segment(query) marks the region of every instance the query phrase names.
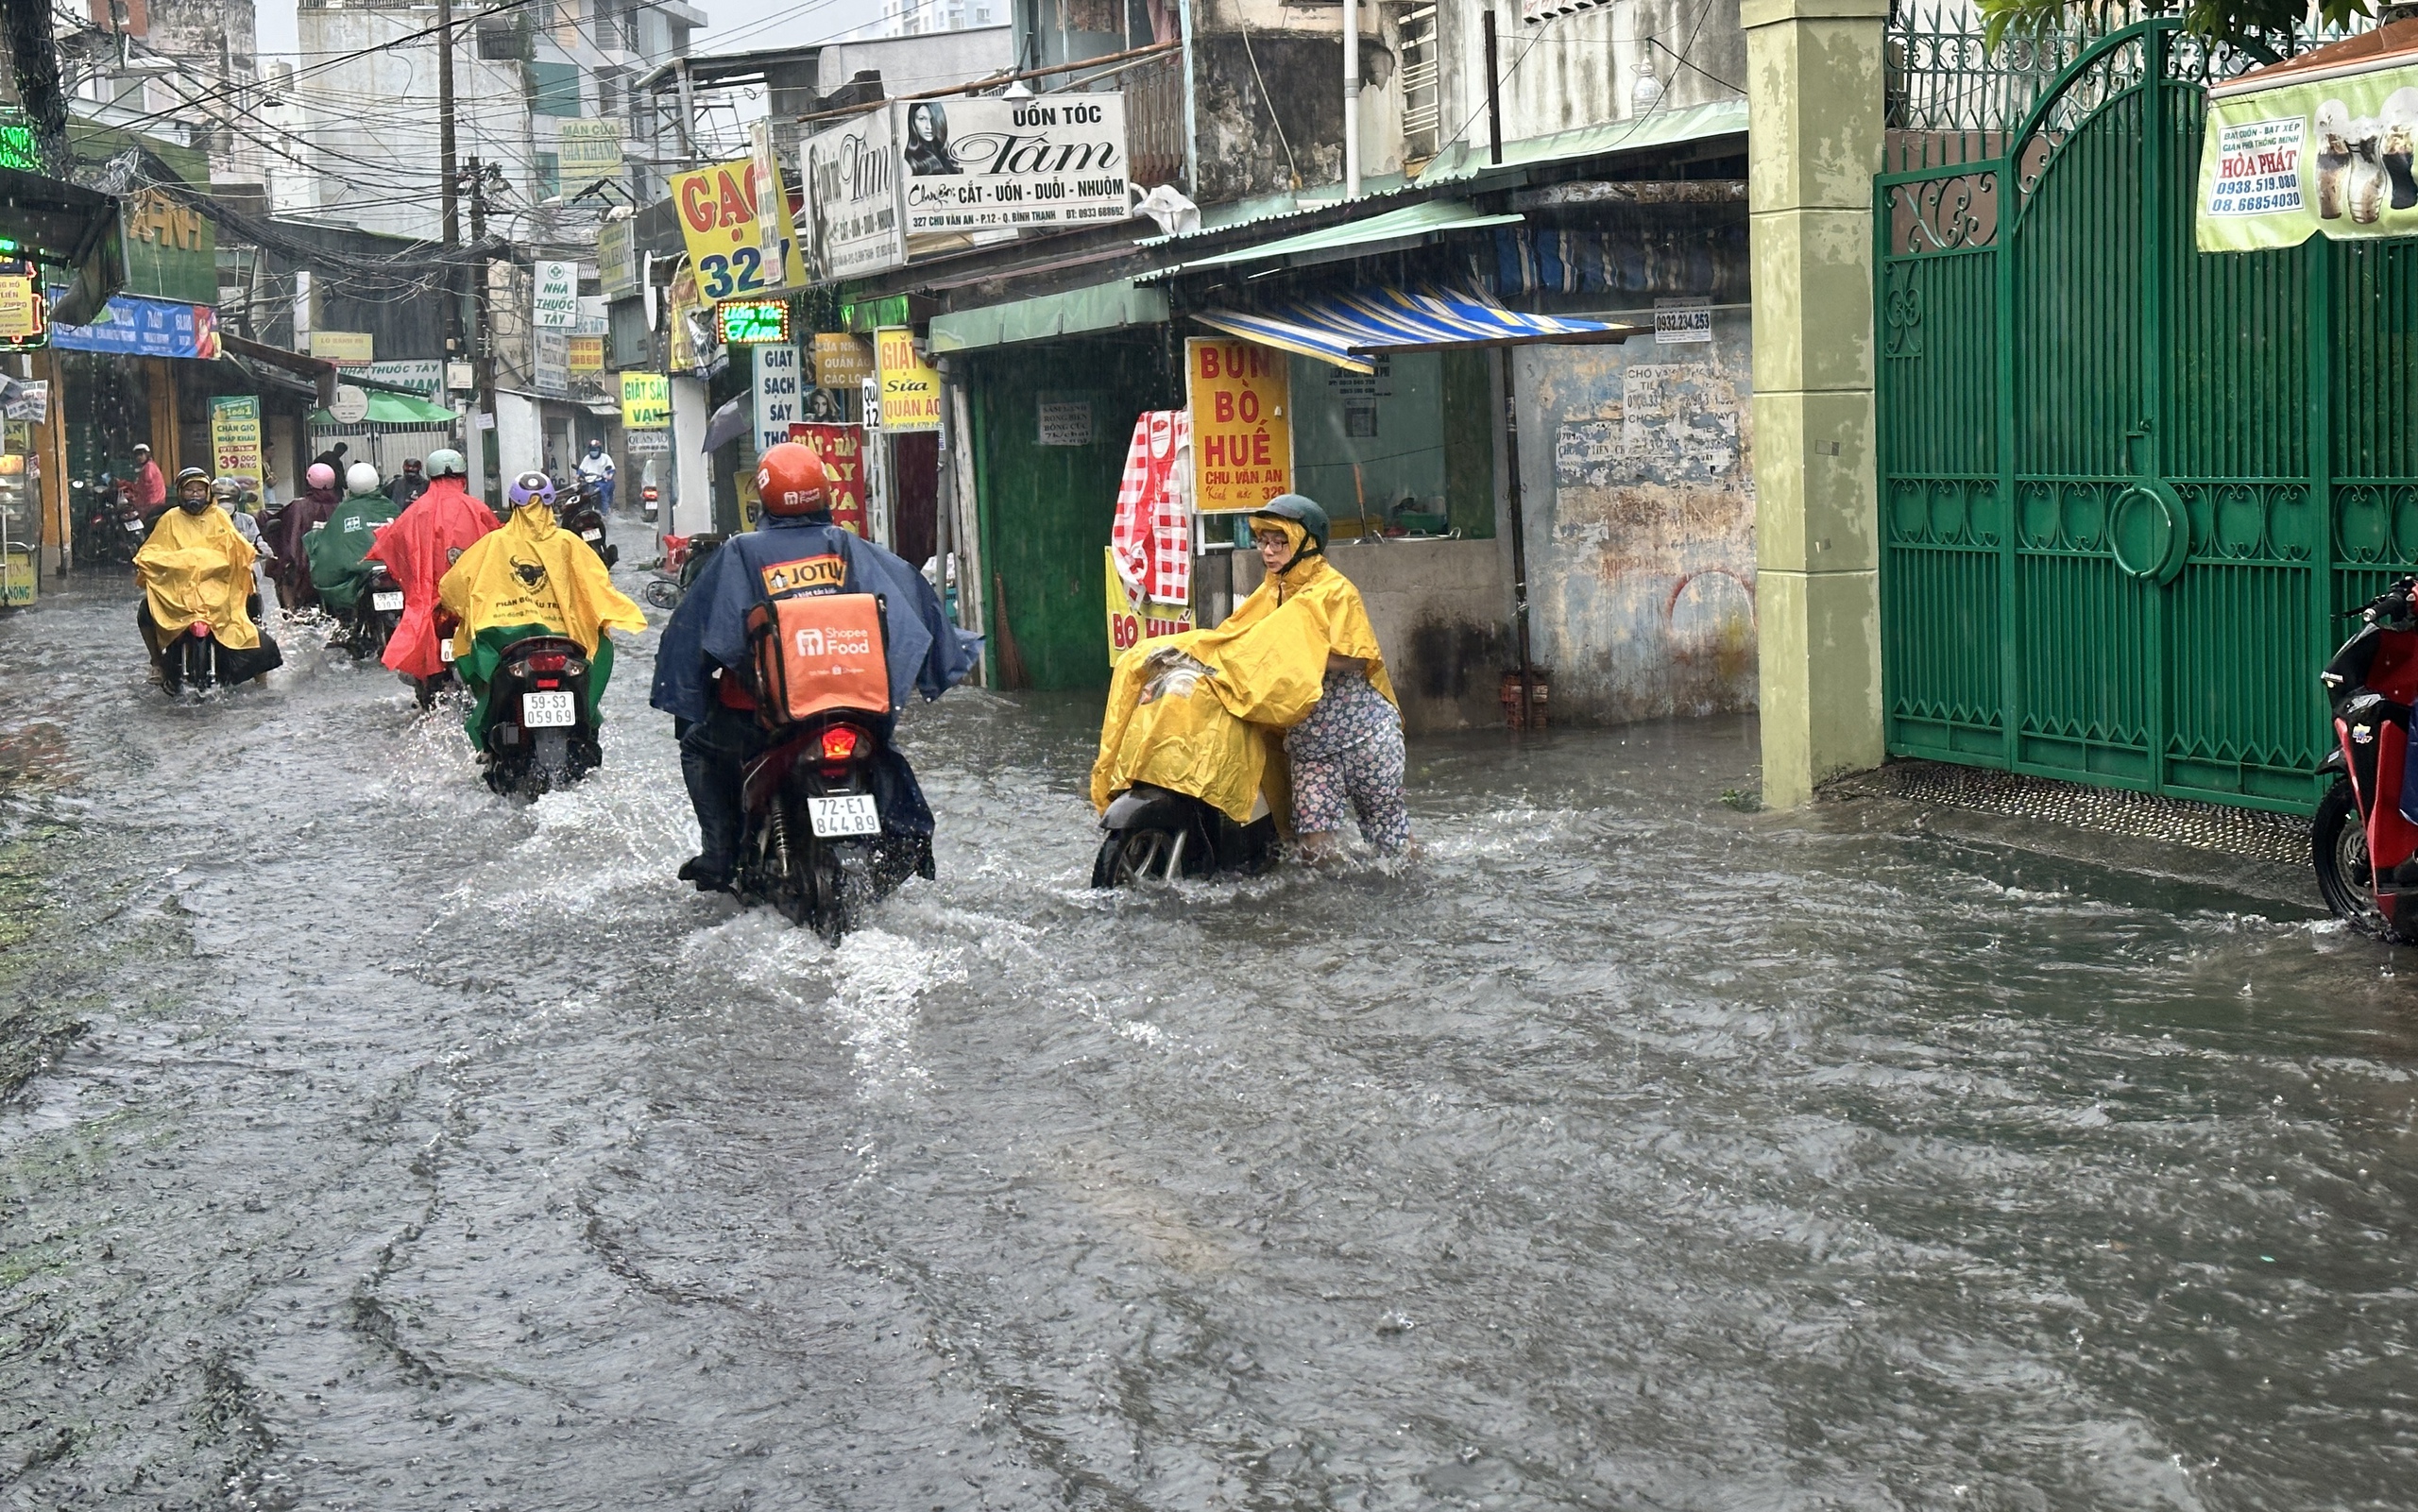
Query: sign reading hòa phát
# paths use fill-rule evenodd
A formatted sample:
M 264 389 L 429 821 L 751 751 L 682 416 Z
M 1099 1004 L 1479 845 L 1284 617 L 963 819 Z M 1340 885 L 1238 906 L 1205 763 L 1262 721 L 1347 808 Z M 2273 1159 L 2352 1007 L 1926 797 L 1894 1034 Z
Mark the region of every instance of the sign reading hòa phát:
M 1241 340 L 1192 338 L 1186 342 L 1186 375 L 1195 474 L 1194 500 L 1198 514 L 1252 510 L 1293 487 L 1288 356 L 1283 351 Z
M 2397 42 L 2389 26 L 2338 42 L 2211 88 L 2199 181 L 2195 243 L 2203 252 L 2243 251 L 2296 246 L 2316 234 L 2345 240 L 2418 234 L 2418 175 L 2412 172 L 2418 146 L 2418 34 Z

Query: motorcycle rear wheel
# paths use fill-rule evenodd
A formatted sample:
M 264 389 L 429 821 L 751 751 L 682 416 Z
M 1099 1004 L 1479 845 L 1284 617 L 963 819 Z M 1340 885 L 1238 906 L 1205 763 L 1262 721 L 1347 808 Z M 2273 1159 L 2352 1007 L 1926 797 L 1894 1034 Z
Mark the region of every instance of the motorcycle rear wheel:
M 650 579 L 641 588 L 641 597 L 648 605 L 668 611 L 676 607 L 682 597 L 681 587 L 676 582 L 661 577 Z
M 2375 897 L 2364 826 L 2351 782 L 2346 779 L 2338 781 L 2321 802 L 2312 824 L 2312 858 L 2320 892 L 2331 911 L 2354 929 L 2388 943 L 2418 943 L 2383 913 Z

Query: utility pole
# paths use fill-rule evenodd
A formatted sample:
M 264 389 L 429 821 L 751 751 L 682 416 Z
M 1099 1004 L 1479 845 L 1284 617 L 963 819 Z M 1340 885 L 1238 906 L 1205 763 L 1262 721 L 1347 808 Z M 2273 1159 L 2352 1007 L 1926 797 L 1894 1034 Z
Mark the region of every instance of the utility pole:
M 483 250 L 477 261 L 477 285 L 474 301 L 475 338 L 471 352 L 478 404 L 470 440 L 475 451 L 474 472 L 484 491 L 489 479 L 485 460 L 488 432 L 478 428 L 482 422 L 493 425 L 496 414 L 489 297 L 489 266 Z M 482 159 L 474 155 L 469 161 L 469 195 L 472 241 L 483 249 L 486 241 L 485 192 L 487 169 Z

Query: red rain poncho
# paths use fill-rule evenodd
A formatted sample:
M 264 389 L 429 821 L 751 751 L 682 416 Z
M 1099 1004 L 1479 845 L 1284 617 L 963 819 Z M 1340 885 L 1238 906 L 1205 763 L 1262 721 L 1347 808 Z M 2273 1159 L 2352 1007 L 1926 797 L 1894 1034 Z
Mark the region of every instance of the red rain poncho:
M 365 559 L 383 562 L 404 594 L 404 615 L 388 641 L 382 660 L 391 669 L 414 678 L 433 678 L 443 671 L 435 622 L 440 580 L 466 550 L 499 525 L 485 504 L 468 497 L 459 478 L 448 477 L 436 480 L 394 519 L 381 527 Z

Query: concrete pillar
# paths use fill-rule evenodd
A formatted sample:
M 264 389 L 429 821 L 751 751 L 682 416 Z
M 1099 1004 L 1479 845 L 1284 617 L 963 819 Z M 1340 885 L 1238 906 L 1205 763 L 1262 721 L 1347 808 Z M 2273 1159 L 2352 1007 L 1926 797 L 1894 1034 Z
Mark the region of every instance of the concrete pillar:
M 1743 0 L 1748 67 L 1759 632 L 1764 803 L 1773 808 L 1802 806 L 1825 778 L 1878 765 L 1882 757 L 1874 387 L 1872 178 L 1882 166 L 1884 0 Z

